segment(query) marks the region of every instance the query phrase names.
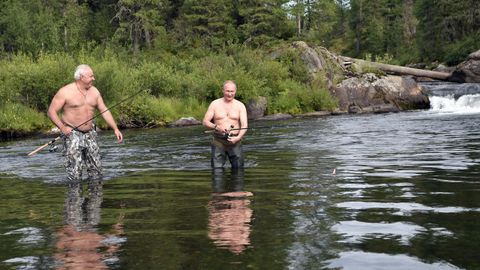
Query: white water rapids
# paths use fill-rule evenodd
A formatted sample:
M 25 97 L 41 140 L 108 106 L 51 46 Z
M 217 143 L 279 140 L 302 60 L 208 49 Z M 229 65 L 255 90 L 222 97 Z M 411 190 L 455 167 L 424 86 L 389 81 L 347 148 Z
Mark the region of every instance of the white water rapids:
M 462 96 L 457 99 L 454 98 L 454 95 L 442 96 L 430 96 L 431 109 L 430 110 L 434 112 L 445 113 L 458 113 L 467 114 L 476 113 L 480 113 L 480 94 L 476 94 L 472 95 L 466 95 Z
M 420 84 L 429 96 L 431 107 L 429 111 L 443 114 L 445 113 L 452 114 L 450 113 L 459 114 L 473 114 L 480 113 L 480 84 L 476 83 L 468 83 L 462 84 L 438 82 L 431 82 L 427 83 L 420 83 Z

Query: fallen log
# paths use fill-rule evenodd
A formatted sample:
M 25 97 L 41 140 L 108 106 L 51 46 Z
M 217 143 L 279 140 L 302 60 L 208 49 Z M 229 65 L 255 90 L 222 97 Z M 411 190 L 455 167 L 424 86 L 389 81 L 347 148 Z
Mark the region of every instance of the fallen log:
M 447 81 L 451 77 L 451 73 L 442 72 L 426 70 L 406 67 L 375 62 L 366 61 L 364 60 L 346 57 L 342 57 L 343 62 L 347 65 L 353 63 L 355 63 L 361 66 L 368 66 L 372 67 L 377 68 L 387 73 L 390 73 L 402 75 L 412 75 L 418 77 L 424 77 L 441 80 Z

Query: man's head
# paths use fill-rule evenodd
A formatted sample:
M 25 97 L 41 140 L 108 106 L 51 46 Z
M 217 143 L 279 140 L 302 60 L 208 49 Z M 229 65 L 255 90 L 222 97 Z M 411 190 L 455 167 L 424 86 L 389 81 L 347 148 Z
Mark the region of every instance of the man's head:
M 224 82 L 223 86 L 223 90 L 224 98 L 226 101 L 230 101 L 234 99 L 235 97 L 236 92 L 237 88 L 235 83 L 233 81 L 229 80 L 228 80 Z
M 89 89 L 92 85 L 94 80 L 95 80 L 94 76 L 93 71 L 90 66 L 89 66 L 85 64 L 80 64 L 76 69 L 74 75 L 75 80 L 78 81 L 83 84 Z

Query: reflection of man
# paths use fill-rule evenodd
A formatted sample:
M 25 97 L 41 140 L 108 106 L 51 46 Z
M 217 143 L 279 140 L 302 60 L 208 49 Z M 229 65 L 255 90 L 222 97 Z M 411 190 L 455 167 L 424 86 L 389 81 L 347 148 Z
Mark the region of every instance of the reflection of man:
M 214 130 L 214 138 L 212 144 L 212 154 L 211 161 L 212 167 L 217 168 L 225 166 L 227 157 L 231 164 L 232 168 L 236 168 L 243 167 L 243 155 L 242 151 L 241 140 L 245 133 L 248 127 L 247 113 L 245 105 L 241 102 L 235 99 L 236 91 L 236 84 L 232 81 L 226 81 L 223 86 L 223 97 L 215 100 L 210 104 L 202 122 L 205 127 Z
M 66 224 L 57 235 L 58 239 L 56 246 L 59 252 L 54 257 L 61 263 L 57 269 L 107 269 L 108 267 L 104 260 L 114 257 L 114 254 L 118 249 L 122 239 L 118 238 L 104 236 L 98 233 L 95 227 L 100 222 L 100 207 L 102 202 L 103 188 L 100 180 L 90 180 L 88 187 L 88 197 L 82 197 L 82 188 L 80 183 L 69 183 L 69 187 L 66 193 L 64 215 Z M 113 226 L 115 236 L 123 233 L 121 223 L 117 223 Z M 104 249 L 104 252 L 99 252 L 99 249 Z
M 209 238 L 213 240 L 216 245 L 220 247 L 226 247 L 232 252 L 236 254 L 242 253 L 250 244 L 250 224 L 253 214 L 248 197 L 254 195 L 250 192 L 243 191 L 243 171 L 232 171 L 231 181 L 225 181 L 225 174 L 223 170 L 216 169 L 213 173 L 213 197 L 208 206 L 209 214 Z M 228 184 L 233 184 L 232 188 L 225 187 Z

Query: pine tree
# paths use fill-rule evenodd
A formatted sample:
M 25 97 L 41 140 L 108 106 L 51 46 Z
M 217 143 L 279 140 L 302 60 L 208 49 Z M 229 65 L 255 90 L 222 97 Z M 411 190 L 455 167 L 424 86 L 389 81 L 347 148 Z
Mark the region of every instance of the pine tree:
M 179 18 L 176 20 L 175 27 L 178 40 L 188 45 L 200 46 L 204 45 L 211 48 L 218 48 L 229 42 L 236 40 L 236 34 L 233 13 L 233 3 L 228 0 L 186 0 L 180 10 Z
M 275 39 L 286 39 L 294 35 L 295 27 L 288 18 L 287 10 L 283 8 L 288 1 L 284 0 L 238 0 L 238 18 L 235 20 L 242 23 L 239 26 L 241 33 L 241 40 L 254 46 L 261 46 L 266 43 Z
M 150 48 L 152 45 L 157 33 L 164 29 L 166 19 L 166 15 L 169 11 L 170 7 L 168 0 L 120 0 L 117 4 L 117 11 L 113 21 L 118 22 L 118 27 L 115 32 L 115 39 L 131 49 L 135 55 L 138 53 L 142 47 Z

